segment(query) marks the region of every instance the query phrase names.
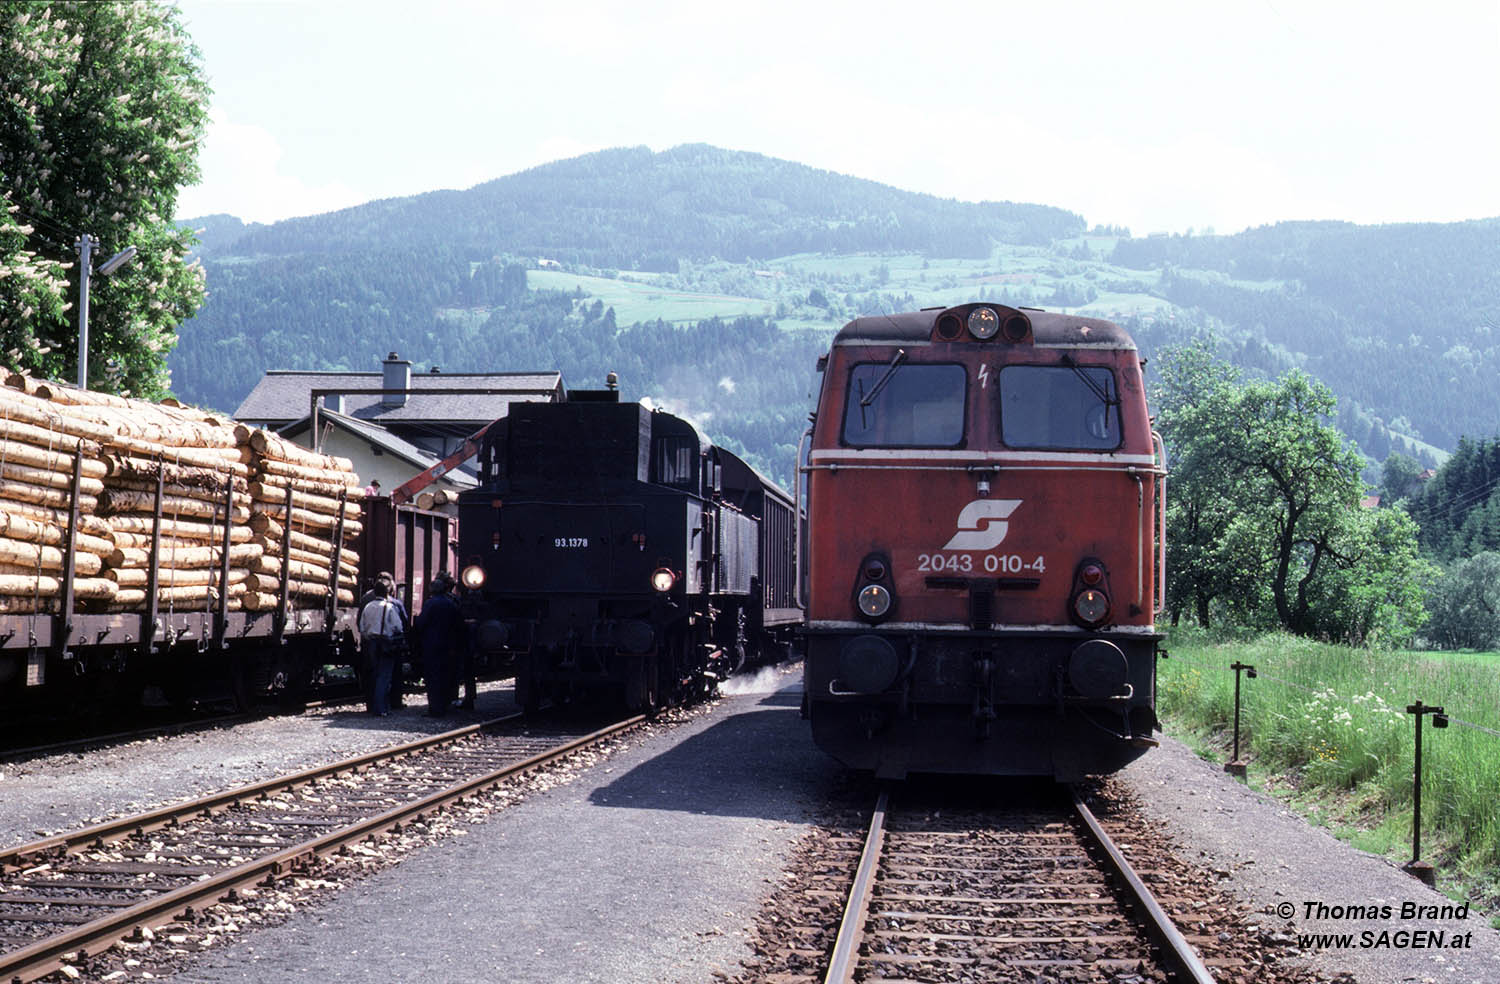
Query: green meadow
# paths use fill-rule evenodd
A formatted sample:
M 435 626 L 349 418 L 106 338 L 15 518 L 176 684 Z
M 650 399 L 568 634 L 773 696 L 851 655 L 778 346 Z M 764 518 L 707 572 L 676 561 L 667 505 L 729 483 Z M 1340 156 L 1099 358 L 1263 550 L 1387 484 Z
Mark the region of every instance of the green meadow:
M 615 310 L 616 324 L 622 327 L 635 323 L 660 319 L 670 322 L 687 323 L 715 317 L 729 318 L 745 315 L 768 316 L 775 313 L 775 303 L 772 299 L 707 292 L 698 292 L 667 287 L 656 282 L 658 278 L 650 274 L 630 273 L 619 279 L 583 275 L 551 270 L 530 270 L 527 274 L 528 286 L 534 289 L 580 292 L 591 302 L 596 299 Z
M 1256 666 L 1257 679 L 1241 678 L 1241 757 L 1247 761 L 1250 781 L 1288 799 L 1354 845 L 1402 863 L 1410 860 L 1414 754 L 1414 716 L 1405 709 L 1416 702 L 1442 706 L 1452 722 L 1446 729 L 1434 728 L 1430 714 L 1423 722 L 1422 855 L 1439 869 L 1439 887 L 1452 887 L 1454 875 L 1493 910 L 1500 899 L 1500 814 L 1495 805 L 1500 786 L 1500 653 L 1441 653 L 1355 649 L 1279 634 L 1234 640 L 1188 629 L 1173 630 L 1168 647 L 1172 657 L 1159 661 L 1158 704 L 1170 730 L 1183 733 L 1207 753 L 1229 758 L 1233 715 L 1234 674 L 1228 667 L 1236 661 Z
M 552 270 L 528 270 L 528 283 L 532 288 L 579 293 L 589 304 L 596 300 L 614 309 L 618 326 L 659 319 L 684 324 L 711 317 L 774 316 L 783 328 L 833 328 L 855 314 L 857 300 L 877 293 L 899 309 L 951 305 L 987 298 L 1105 318 L 1170 312 L 1172 305 L 1153 293 L 1155 275 L 1092 262 L 1082 263 L 1041 247 L 1000 246 L 985 258 L 925 258 L 916 253 L 798 254 L 760 262 L 736 264 L 717 261 L 684 271 L 682 275 L 621 272 L 612 277 Z M 840 302 L 838 315 L 809 305 L 807 298 L 814 289 Z M 1062 304 L 1061 295 L 1092 298 L 1081 304 Z M 1075 248 L 1097 249 L 1093 242 L 1080 239 Z

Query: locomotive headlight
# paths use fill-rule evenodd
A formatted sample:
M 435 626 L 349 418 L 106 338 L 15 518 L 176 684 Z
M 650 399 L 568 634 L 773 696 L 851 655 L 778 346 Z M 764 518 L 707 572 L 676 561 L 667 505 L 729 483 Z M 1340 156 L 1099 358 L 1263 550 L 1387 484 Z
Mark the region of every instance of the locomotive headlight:
M 460 578 L 464 587 L 470 590 L 477 590 L 482 587 L 485 581 L 485 573 L 483 567 L 478 564 L 472 564 L 467 566 L 461 571 Z
M 970 311 L 967 322 L 968 331 L 976 338 L 982 340 L 988 340 L 996 335 L 1000 327 L 1000 320 L 997 312 L 990 307 L 977 307 Z
M 878 618 L 884 616 L 891 608 L 891 594 L 883 585 L 871 584 L 862 588 L 857 597 L 857 602 L 860 612 L 868 618 Z
M 665 593 L 671 590 L 675 583 L 676 577 L 670 569 L 663 567 L 655 570 L 651 576 L 651 584 L 654 590 L 661 593 Z
M 1074 599 L 1073 606 L 1074 612 L 1080 621 L 1090 626 L 1098 625 L 1106 619 L 1110 610 L 1110 604 L 1107 595 L 1102 591 L 1093 588 L 1089 588 L 1077 594 Z

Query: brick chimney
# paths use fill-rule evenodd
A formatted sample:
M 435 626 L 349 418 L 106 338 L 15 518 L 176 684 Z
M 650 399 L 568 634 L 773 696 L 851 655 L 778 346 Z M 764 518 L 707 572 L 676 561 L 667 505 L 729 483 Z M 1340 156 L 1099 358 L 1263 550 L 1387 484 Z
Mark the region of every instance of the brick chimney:
M 387 390 L 396 389 L 409 389 L 411 384 L 411 362 L 400 358 L 396 352 L 392 351 L 383 362 L 383 375 L 382 388 Z M 407 393 L 388 393 L 381 396 L 381 405 L 388 407 L 401 407 L 406 405 L 408 398 Z

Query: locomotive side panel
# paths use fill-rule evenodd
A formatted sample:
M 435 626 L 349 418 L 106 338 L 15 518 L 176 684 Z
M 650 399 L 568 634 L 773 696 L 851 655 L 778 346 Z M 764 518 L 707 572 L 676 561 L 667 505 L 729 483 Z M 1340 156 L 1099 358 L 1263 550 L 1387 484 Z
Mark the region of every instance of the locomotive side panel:
M 722 508 L 718 511 L 717 546 L 715 593 L 748 597 L 755 588 L 760 565 L 760 523 L 756 519 L 729 508 Z
M 777 496 L 765 495 L 761 521 L 760 578 L 762 589 L 763 624 L 770 626 L 798 625 L 804 617 L 796 596 L 797 583 L 796 536 L 792 505 Z

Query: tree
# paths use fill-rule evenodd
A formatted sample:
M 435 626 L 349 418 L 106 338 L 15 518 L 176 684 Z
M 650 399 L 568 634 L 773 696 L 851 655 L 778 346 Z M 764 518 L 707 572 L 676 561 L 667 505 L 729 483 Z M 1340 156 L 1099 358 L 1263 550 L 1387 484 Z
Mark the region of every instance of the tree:
M 1415 459 L 1398 452 L 1393 452 L 1386 458 L 1382 467 L 1382 489 L 1385 503 L 1392 504 L 1409 495 L 1416 486 L 1421 472 L 1421 466 Z
M 1159 423 L 1172 454 L 1168 521 L 1169 601 L 1194 602 L 1200 622 L 1207 622 L 1210 603 L 1217 599 L 1235 617 L 1253 624 L 1276 624 L 1299 634 L 1334 636 L 1353 641 L 1405 637 L 1424 620 L 1419 582 L 1426 568 L 1417 558 L 1415 524 L 1398 511 L 1388 517 L 1365 515 L 1359 507 L 1361 459 L 1327 421 L 1336 407 L 1327 387 L 1294 370 L 1275 381 L 1241 381 L 1238 372 L 1215 360 L 1208 347 L 1169 351 L 1155 396 Z
M 1242 522 L 1237 524 L 1238 511 L 1225 489 L 1234 476 L 1226 474 L 1223 461 L 1206 442 L 1193 439 L 1205 428 L 1200 419 L 1205 408 L 1225 401 L 1238 376 L 1228 365 L 1216 360 L 1208 347 L 1199 345 L 1164 351 L 1160 358 L 1159 380 L 1152 397 L 1171 460 L 1167 514 L 1169 552 L 1167 606 L 1175 625 L 1185 608 L 1193 610 L 1199 624 L 1208 625 L 1212 605 L 1220 598 L 1246 600 L 1258 594 L 1257 572 L 1262 562 L 1247 563 L 1243 552 L 1259 543 Z M 1234 613 L 1242 620 L 1248 620 L 1255 606 Z
M 1355 644 L 1404 643 L 1429 620 L 1423 584 L 1437 575 L 1437 569 L 1418 554 L 1416 523 L 1401 509 L 1346 510 L 1332 539 L 1339 561 L 1309 587 L 1310 600 L 1307 632 L 1342 639 Z
M 0 270 L 18 279 L 0 288 L 0 300 L 22 302 L 0 314 L 0 336 L 6 366 L 54 378 L 73 378 L 77 358 L 76 302 L 80 272 L 74 244 L 81 233 L 95 236 L 105 256 L 129 245 L 137 246 L 136 259 L 111 277 L 92 280 L 90 311 L 90 385 L 142 396 L 163 396 L 169 382 L 165 356 L 176 341 L 176 327 L 198 310 L 204 291 L 201 270 L 184 262 L 194 237 L 172 223 L 178 189 L 198 179 L 197 154 L 206 115 L 208 89 L 176 9 L 152 4 L 0 1 L 0 193 L 7 216 L 0 219 Z
M 1467 647 L 1477 649 L 1490 649 L 1500 644 L 1500 552 L 1484 552 L 1458 564 L 1451 571 L 1437 579 L 1428 595 L 1428 608 L 1431 617 L 1426 632 L 1437 645 L 1452 648 Z

